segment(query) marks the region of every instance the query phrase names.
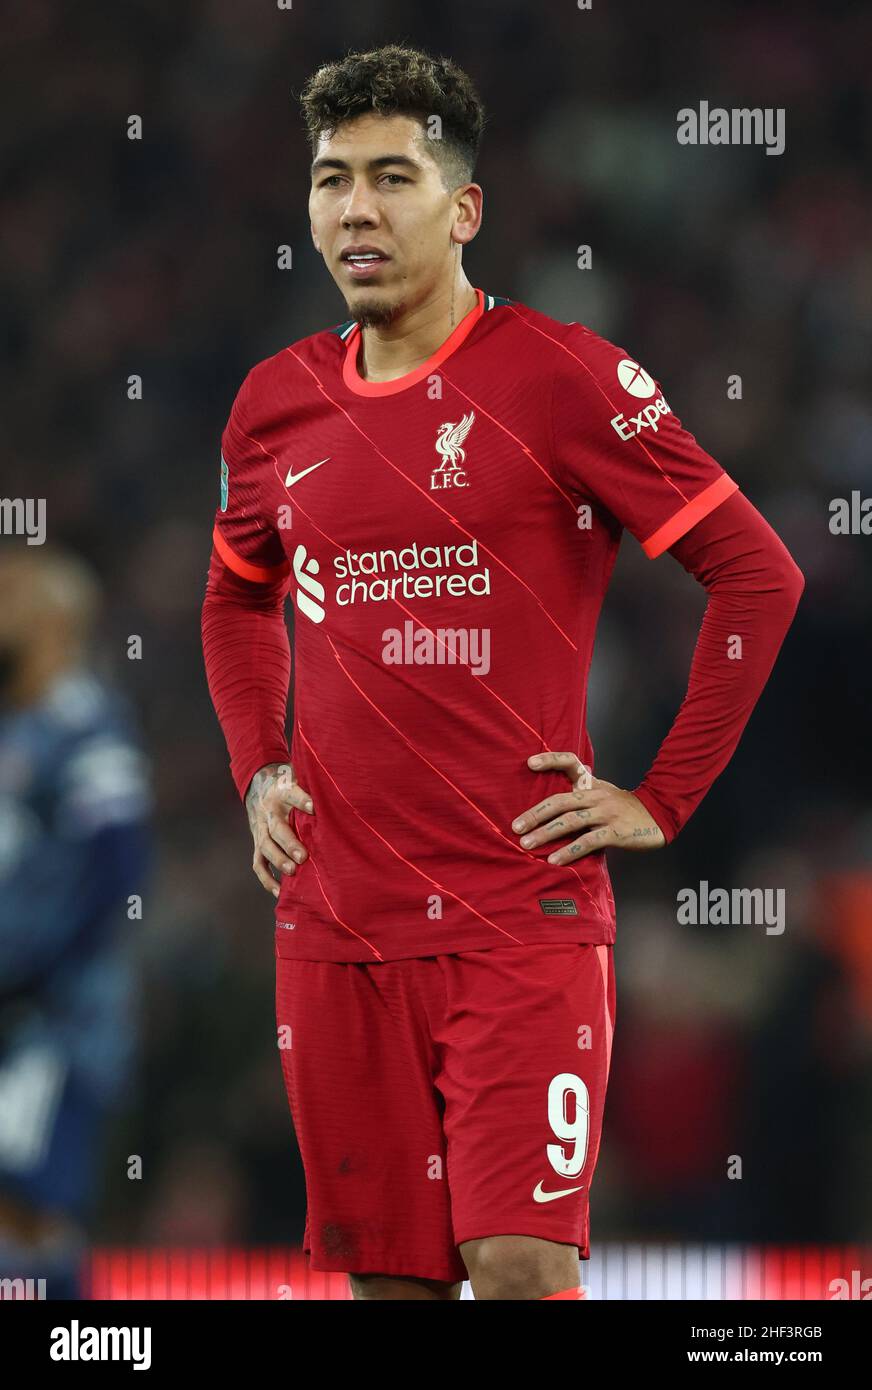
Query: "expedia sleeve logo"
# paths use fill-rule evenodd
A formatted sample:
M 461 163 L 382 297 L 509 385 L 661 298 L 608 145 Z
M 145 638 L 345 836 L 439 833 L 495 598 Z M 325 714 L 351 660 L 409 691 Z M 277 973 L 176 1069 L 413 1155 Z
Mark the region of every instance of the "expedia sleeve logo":
M 637 363 L 630 359 L 622 359 L 617 366 L 617 374 L 620 385 L 630 394 L 639 398 L 650 398 L 656 390 L 653 378 Z
M 660 418 L 672 412 L 662 394 L 640 410 L 638 414 L 628 417 L 622 412 L 612 418 L 611 425 L 622 440 L 629 440 L 640 434 L 643 429 L 650 429 L 657 434 Z M 655 394 L 656 384 L 652 376 L 632 359 L 625 358 L 617 363 L 617 376 L 619 383 L 627 393 L 639 399 L 648 399 Z

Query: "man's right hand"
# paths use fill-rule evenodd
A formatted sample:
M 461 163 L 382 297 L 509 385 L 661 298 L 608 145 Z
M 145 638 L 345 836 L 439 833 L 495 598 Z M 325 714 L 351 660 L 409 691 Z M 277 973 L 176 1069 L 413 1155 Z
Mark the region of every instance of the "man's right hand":
M 291 811 L 297 809 L 312 814 L 314 809 L 310 795 L 296 782 L 291 764 L 270 764 L 259 770 L 252 779 L 244 800 L 254 843 L 253 870 L 264 888 L 277 898 L 280 891 L 269 866 L 273 866 L 282 873 L 294 874 L 297 864 L 303 864 L 308 852 L 294 835 L 289 824 Z

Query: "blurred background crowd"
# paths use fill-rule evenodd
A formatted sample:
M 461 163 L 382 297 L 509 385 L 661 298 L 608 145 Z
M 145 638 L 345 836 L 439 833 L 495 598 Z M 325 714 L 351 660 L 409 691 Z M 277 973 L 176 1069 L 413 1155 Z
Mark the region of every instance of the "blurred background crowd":
M 431 7 L 385 0 L 277 6 L 273 0 L 132 0 L 126 4 L 7 0 L 3 12 L 0 261 L 4 497 L 46 497 L 48 541 L 91 565 L 104 597 L 90 668 L 127 698 L 151 769 L 153 853 L 139 920 L 124 919 L 138 998 L 118 1025 L 137 1041 L 114 1099 L 90 1224 L 91 1239 L 108 1244 L 298 1243 L 306 1200 L 274 1043 L 272 906 L 250 871 L 250 837 L 205 685 L 198 629 L 218 486 L 219 438 L 236 389 L 252 363 L 347 315 L 307 233 L 308 157 L 295 99 L 312 68 L 348 50 L 401 40 L 450 55 L 473 75 L 489 114 L 477 178 L 485 190 L 485 226 L 463 259 L 472 283 L 616 340 L 663 382 L 672 408 L 778 530 L 807 579 L 798 615 L 735 758 L 681 835 L 663 854 L 609 857 L 618 909 L 616 1046 L 593 1198 L 593 1240 L 836 1241 L 872 1239 L 872 806 L 870 792 L 872 537 L 830 534 L 830 501 L 872 491 L 872 13 L 863 6 L 621 1 L 580 11 L 572 0 L 447 0 Z M 591 679 L 589 721 L 599 775 L 626 787 L 641 781 L 682 700 L 705 594 L 668 555 L 652 564 L 626 536 L 600 626 Z M 703 100 L 713 106 L 786 108 L 786 150 L 678 145 L 676 112 Z M 787 926 L 780 936 L 754 926 L 678 926 L 676 892 L 699 885 L 785 889 Z M 726 1180 L 728 1156 L 742 1157 L 742 1180 Z M 293 269 L 277 269 L 277 247 L 292 246 Z M 127 139 L 129 116 L 142 116 L 142 139 Z M 591 268 L 578 269 L 578 246 L 591 246 Z M 129 1155 L 142 1155 L 142 1177 L 129 1177 Z M 742 399 L 728 398 L 728 378 L 739 374 Z M 142 399 L 129 399 L 131 376 L 142 377 Z M 141 636 L 141 659 L 129 659 L 130 635 Z

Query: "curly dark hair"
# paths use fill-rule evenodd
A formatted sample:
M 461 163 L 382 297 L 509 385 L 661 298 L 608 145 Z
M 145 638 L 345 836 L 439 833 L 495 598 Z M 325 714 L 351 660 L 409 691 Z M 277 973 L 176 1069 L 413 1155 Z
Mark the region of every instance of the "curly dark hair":
M 301 108 L 314 155 L 321 135 L 330 136 L 340 124 L 370 111 L 384 115 L 403 114 L 417 117 L 425 128 L 433 116 L 439 117 L 441 137 L 430 142 L 434 159 L 439 164 L 445 186 L 449 191 L 472 180 L 485 118 L 483 106 L 471 78 L 450 59 L 435 57 L 399 43 L 369 51 L 348 53 L 343 59 L 321 66 L 307 81 L 301 96 Z

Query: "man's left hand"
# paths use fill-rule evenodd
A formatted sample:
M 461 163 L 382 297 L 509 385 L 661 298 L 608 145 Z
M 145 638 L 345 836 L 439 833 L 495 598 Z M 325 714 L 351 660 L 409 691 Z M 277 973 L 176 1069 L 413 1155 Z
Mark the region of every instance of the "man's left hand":
M 546 752 L 529 757 L 528 766 L 534 771 L 563 771 L 573 784 L 571 792 L 551 796 L 524 812 L 512 822 L 512 829 L 520 835 L 523 849 L 532 849 L 550 841 L 580 832 L 577 838 L 548 856 L 547 862 L 557 865 L 568 864 L 594 851 L 614 847 L 640 851 L 662 848 L 666 843 L 664 835 L 648 811 L 633 793 L 594 776 L 575 754 L 567 752 Z

